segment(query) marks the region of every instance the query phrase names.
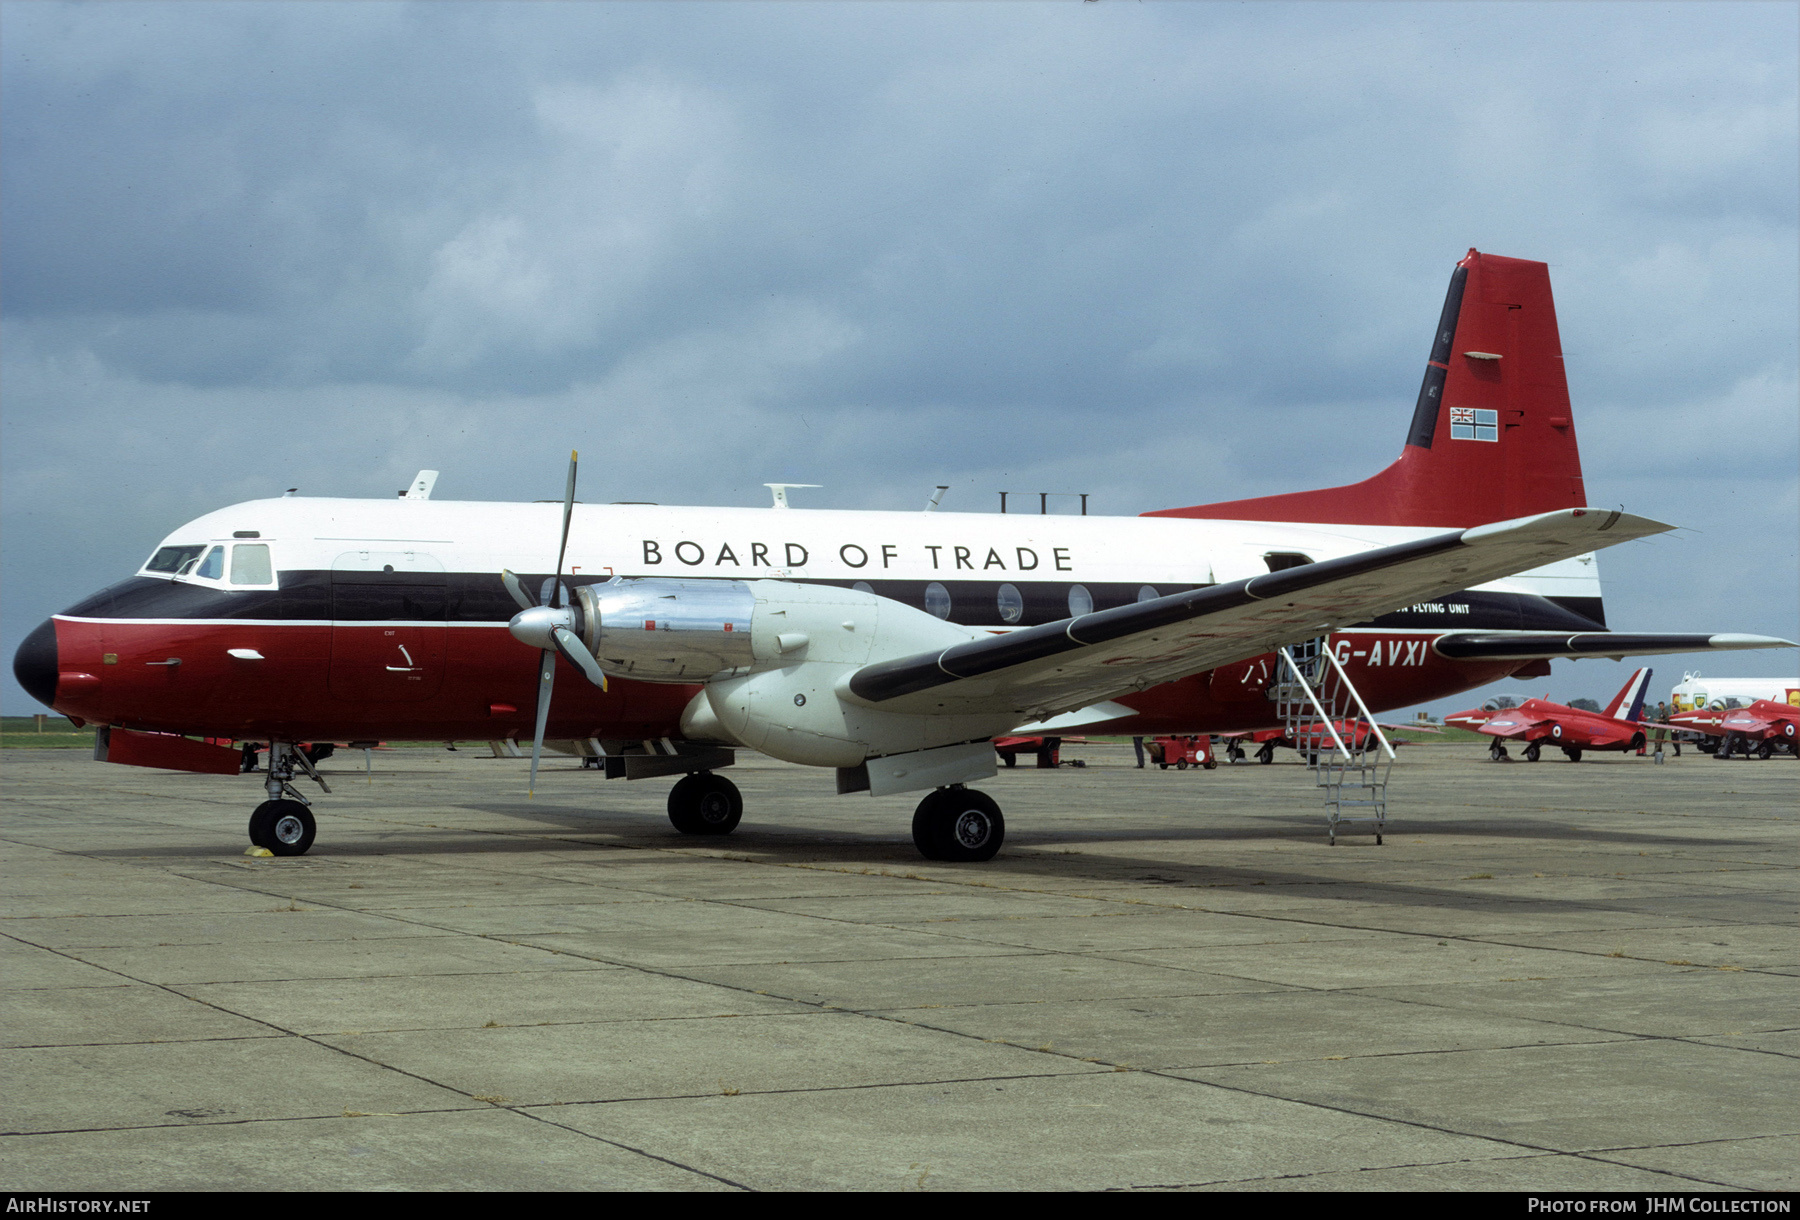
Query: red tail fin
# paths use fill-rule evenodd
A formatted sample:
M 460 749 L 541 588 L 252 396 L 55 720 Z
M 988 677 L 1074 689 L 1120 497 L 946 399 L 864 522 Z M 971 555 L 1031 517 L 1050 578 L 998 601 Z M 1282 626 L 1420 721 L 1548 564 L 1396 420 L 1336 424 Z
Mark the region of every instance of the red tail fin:
M 1342 487 L 1151 512 L 1147 516 L 1438 527 L 1463 527 L 1586 504 L 1547 264 L 1477 253 L 1472 248 L 1454 271 L 1406 443 L 1398 460 L 1370 479 Z
M 1654 670 L 1647 668 L 1642 668 L 1635 671 L 1603 711 L 1604 716 L 1636 721 L 1640 718 L 1649 681 Z

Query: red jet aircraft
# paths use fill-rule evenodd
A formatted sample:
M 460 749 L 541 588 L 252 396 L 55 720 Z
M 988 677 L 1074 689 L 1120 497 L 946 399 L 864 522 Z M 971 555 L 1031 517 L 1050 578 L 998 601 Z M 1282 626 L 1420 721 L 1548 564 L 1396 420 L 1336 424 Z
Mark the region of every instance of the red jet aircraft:
M 1768 759 L 1779 750 L 1800 757 L 1800 707 L 1768 700 L 1758 700 L 1746 707 L 1726 709 L 1702 709 L 1671 715 L 1667 721 L 1671 726 L 1686 729 L 1718 739 L 1713 757 L 1723 760 L 1740 751 L 1747 759 L 1753 752 L 1759 759 Z
M 1592 712 L 1533 698 L 1515 708 L 1461 711 L 1445 717 L 1445 723 L 1491 736 L 1490 756 L 1496 761 L 1508 759 L 1504 740 L 1524 740 L 1526 761 L 1536 762 L 1545 743 L 1561 748 L 1570 761 L 1579 761 L 1584 751 L 1639 751 L 1645 746 L 1645 727 L 1640 721 L 1651 668 L 1638 669 L 1602 712 Z

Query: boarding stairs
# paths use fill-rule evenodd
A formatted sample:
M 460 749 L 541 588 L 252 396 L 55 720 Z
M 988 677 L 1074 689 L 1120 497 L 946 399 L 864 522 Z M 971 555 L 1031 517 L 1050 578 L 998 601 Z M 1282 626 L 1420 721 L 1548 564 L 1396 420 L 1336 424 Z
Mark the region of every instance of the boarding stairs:
M 1287 737 L 1314 773 L 1315 785 L 1324 790 L 1329 841 L 1333 846 L 1340 834 L 1369 833 L 1381 845 L 1387 809 L 1387 789 L 1395 752 L 1325 638 L 1318 638 L 1278 650 L 1278 672 L 1268 691 Z

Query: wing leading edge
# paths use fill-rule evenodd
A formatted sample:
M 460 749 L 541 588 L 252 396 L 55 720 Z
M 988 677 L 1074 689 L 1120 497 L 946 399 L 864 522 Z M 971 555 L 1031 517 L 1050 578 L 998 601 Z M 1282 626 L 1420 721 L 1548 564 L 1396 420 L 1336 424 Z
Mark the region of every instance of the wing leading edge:
M 1037 719 L 1258 654 L 1405 606 L 1603 547 L 1670 530 L 1672 526 L 1615 511 L 1567 509 L 1443 534 L 1099 612 L 863 667 L 840 684 L 840 694 L 866 705 L 911 714 L 1015 711 Z

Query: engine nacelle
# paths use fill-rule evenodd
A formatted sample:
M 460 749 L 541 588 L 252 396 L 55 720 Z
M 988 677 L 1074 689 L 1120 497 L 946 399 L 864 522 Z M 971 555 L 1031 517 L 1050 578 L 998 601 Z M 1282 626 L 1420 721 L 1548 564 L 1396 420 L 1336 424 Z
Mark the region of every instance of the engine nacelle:
M 683 730 L 690 737 L 752 748 L 784 760 L 807 765 L 855 768 L 868 759 L 921 752 L 981 740 L 1011 727 L 1020 717 L 1008 712 L 966 716 L 924 716 L 892 713 L 845 698 L 841 689 L 848 676 L 871 662 L 948 647 L 985 634 L 872 594 L 844 588 L 773 581 L 688 581 L 638 577 L 578 588 L 571 610 L 541 613 L 568 615 L 567 624 L 606 673 L 648 681 L 706 683 L 683 717 Z M 992 769 L 991 750 L 981 756 Z
M 619 580 L 576 588 L 574 630 L 605 672 L 644 681 L 701 682 L 719 674 L 747 667 L 756 659 L 753 626 L 756 598 L 744 581 L 679 581 L 651 578 Z

